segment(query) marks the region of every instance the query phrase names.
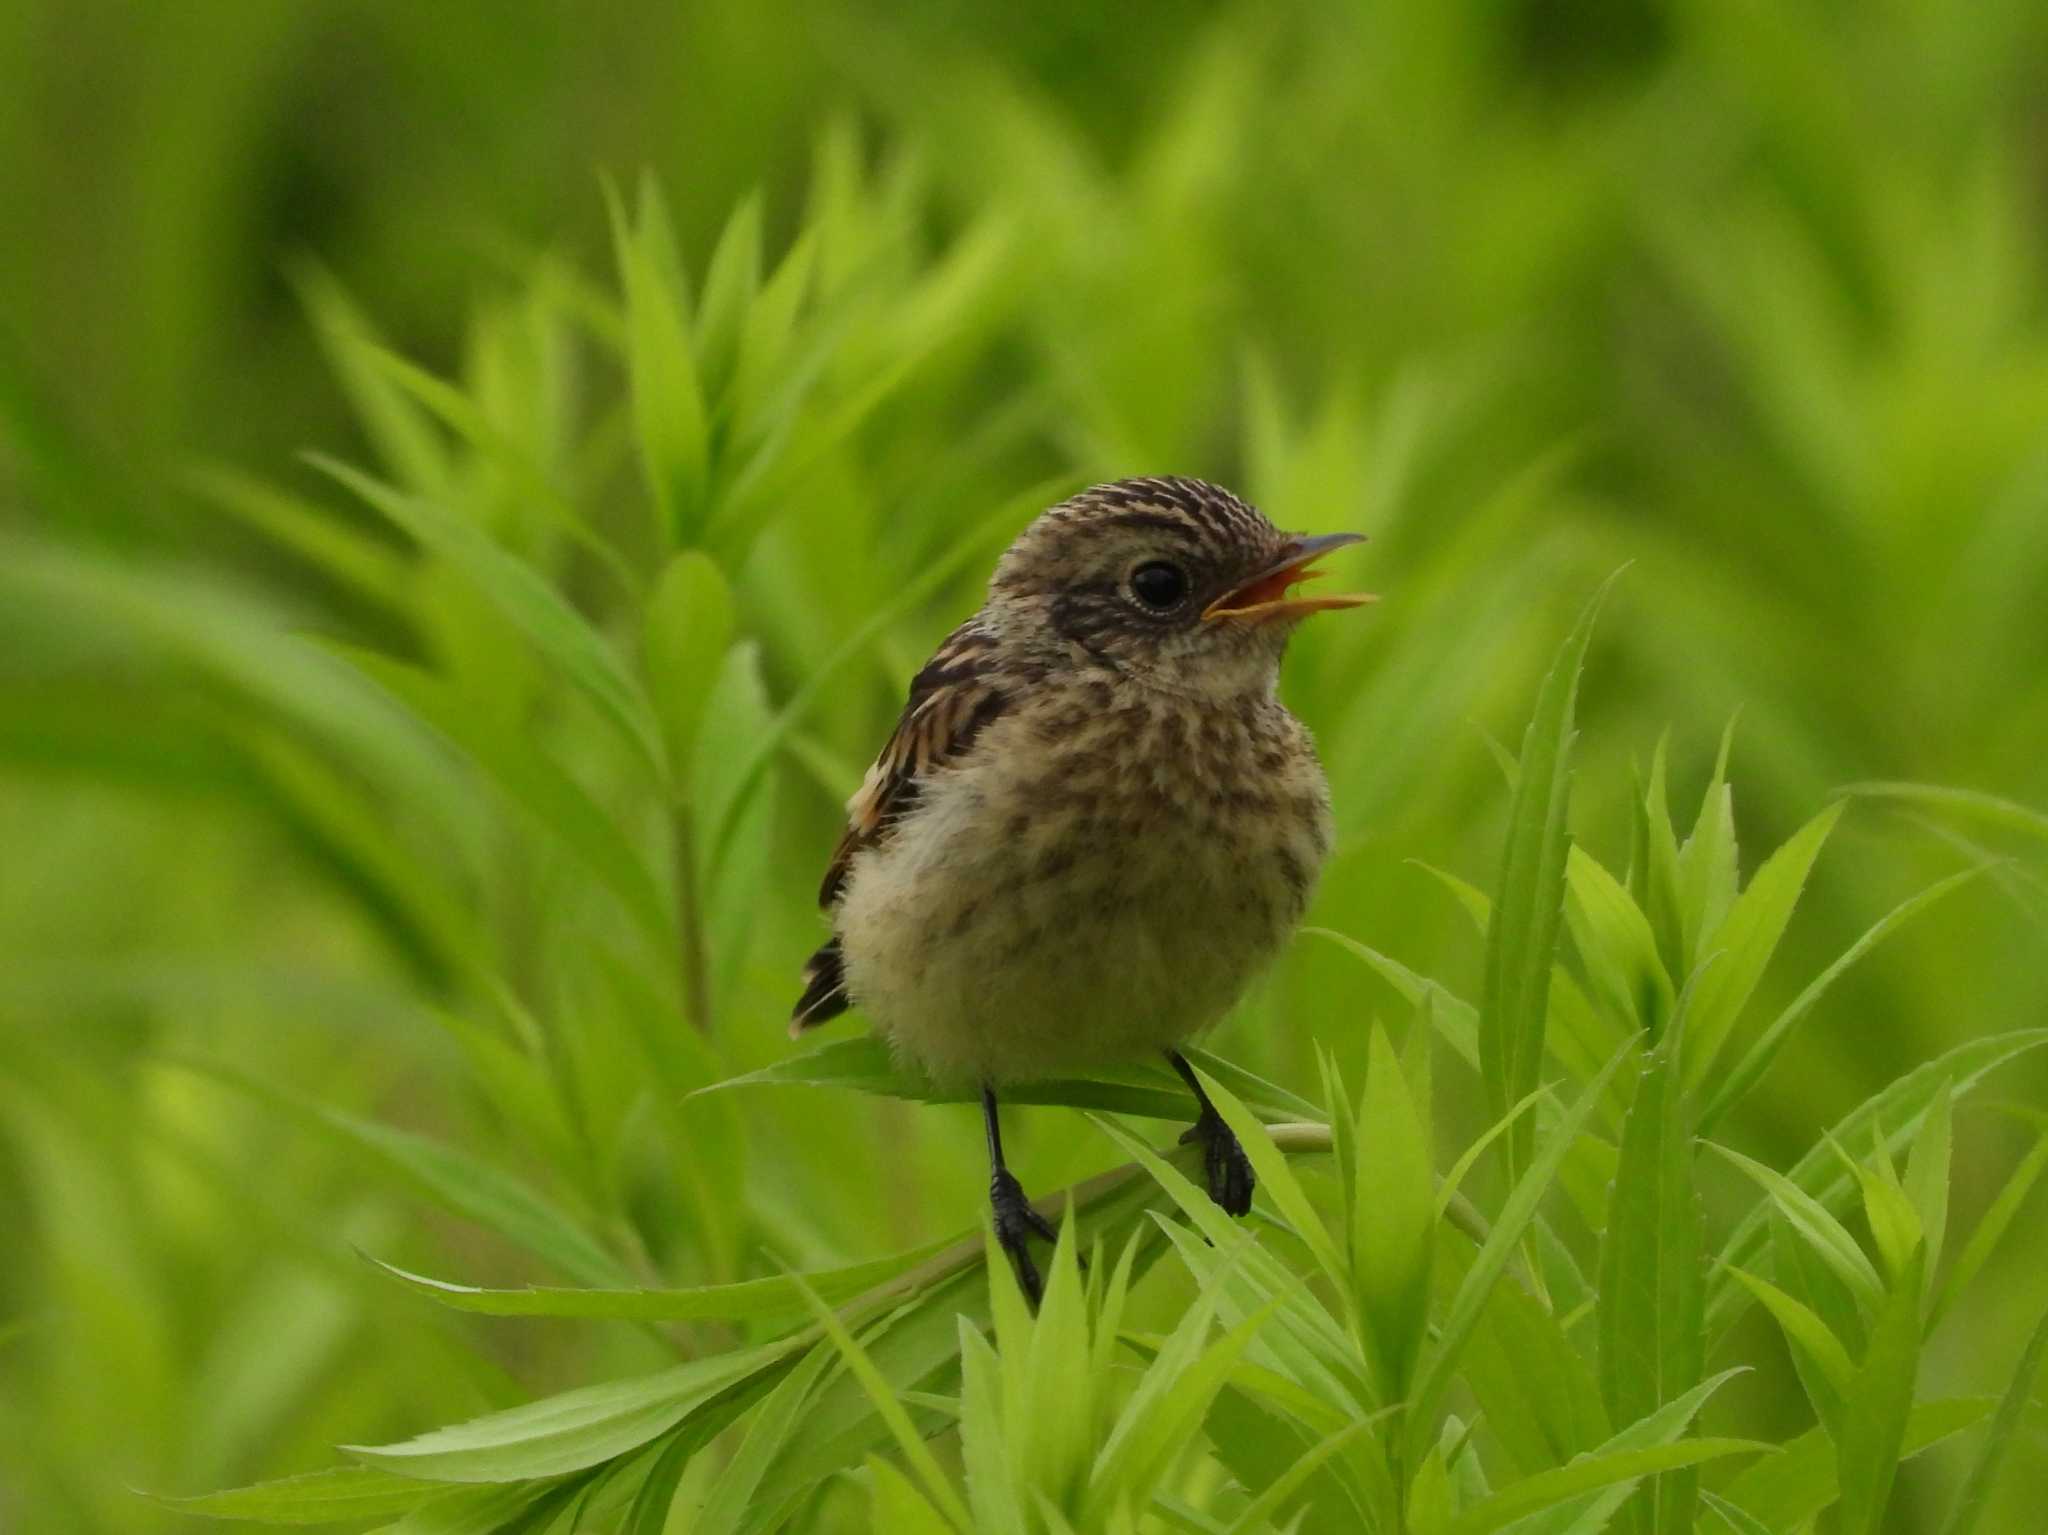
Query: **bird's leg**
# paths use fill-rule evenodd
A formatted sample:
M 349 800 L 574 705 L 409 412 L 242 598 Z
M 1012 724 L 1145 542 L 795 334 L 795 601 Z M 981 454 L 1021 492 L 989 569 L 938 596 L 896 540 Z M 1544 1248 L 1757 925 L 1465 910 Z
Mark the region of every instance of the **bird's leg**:
M 1014 1175 L 1006 1167 L 1002 1149 L 996 1097 L 993 1088 L 985 1085 L 981 1093 L 991 1169 L 990 1194 L 996 1238 L 1013 1262 L 1020 1285 L 1035 1311 L 1043 1293 L 1039 1272 L 1028 1251 L 1027 1239 L 1032 1233 L 1054 1242 L 1057 1234 L 1052 1224 L 1031 1205 Z
M 1188 1061 L 1178 1050 L 1167 1050 L 1167 1057 L 1194 1095 L 1201 1111 L 1197 1120 L 1180 1138 L 1183 1144 L 1198 1140 L 1203 1144 L 1208 1191 L 1212 1200 L 1231 1216 L 1245 1216 L 1250 1210 L 1256 1181 L 1251 1164 L 1238 1139 L 1217 1112 Z

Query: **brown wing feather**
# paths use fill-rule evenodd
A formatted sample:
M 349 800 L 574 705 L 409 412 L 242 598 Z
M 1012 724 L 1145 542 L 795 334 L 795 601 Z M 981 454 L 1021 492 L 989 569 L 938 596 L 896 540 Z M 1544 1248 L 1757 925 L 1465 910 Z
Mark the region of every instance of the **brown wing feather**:
M 819 905 L 828 908 L 839 898 L 853 857 L 884 838 L 890 825 L 910 810 L 927 775 L 963 755 L 981 729 L 1001 712 L 1007 700 L 992 674 L 993 638 L 973 619 L 954 631 L 912 681 L 904 714 L 848 805 L 848 824 L 836 847 L 820 887 Z

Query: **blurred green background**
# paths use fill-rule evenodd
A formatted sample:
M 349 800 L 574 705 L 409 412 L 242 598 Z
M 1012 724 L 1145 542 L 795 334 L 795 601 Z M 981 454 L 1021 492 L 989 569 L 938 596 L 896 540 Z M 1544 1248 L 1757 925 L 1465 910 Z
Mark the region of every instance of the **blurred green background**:
M 665 1356 L 637 1332 L 454 1319 L 395 1289 L 351 1250 L 486 1284 L 550 1272 L 442 1207 L 359 1127 L 393 1125 L 543 1189 L 642 1273 L 686 1283 L 883 1252 L 963 1226 L 982 1189 L 974 1116 L 787 1091 L 683 1101 L 684 1088 L 777 1059 L 836 815 L 928 647 L 973 606 L 990 561 L 1031 509 L 1088 480 L 1167 471 L 1219 478 L 1294 527 L 1369 531 L 1345 572 L 1385 594 L 1372 614 L 1310 626 L 1286 688 L 1324 746 L 1344 836 L 1313 918 L 1470 989 L 1479 956 L 1456 906 L 1413 859 L 1489 881 L 1505 802 L 1484 736 L 1517 739 L 1539 666 L 1592 586 L 1627 561 L 1585 687 L 1577 832 L 1613 863 L 1624 857 L 1630 776 L 1668 726 L 1677 803 L 1691 804 L 1728 720 L 1742 845 L 1766 850 L 1852 781 L 1928 780 L 2048 807 L 2048 8 L 2021 0 L 1452 0 L 1025 7 L 322 0 L 12 0 L 0 9 L 0 1306 L 0 1524 L 24 1531 L 194 1528 L 130 1490 L 186 1491 L 324 1464 L 334 1442 L 368 1442 Z M 1837 990 L 1743 1114 L 1737 1136 L 1782 1153 L 1908 1066 L 1967 1035 L 2043 1022 L 2048 980 L 2042 854 L 1989 828 L 1857 806 L 1829 849 L 1764 1003 L 1776 1004 L 1908 891 L 1990 849 L 2014 857 L 1873 955 Z M 616 736 L 465 588 L 297 455 L 313 447 L 480 519 L 634 655 L 645 597 L 673 548 L 708 552 L 743 647 L 711 662 L 684 812 L 648 793 Z M 642 172 L 662 191 L 693 289 L 708 423 L 671 484 L 643 484 L 603 178 L 640 229 Z M 1313 1084 L 1312 1037 L 1354 1062 L 1387 995 L 1346 957 L 1306 939 L 1215 1046 L 1298 1087 Z M 424 662 L 492 741 L 528 742 L 606 813 L 637 876 L 577 841 L 335 657 L 336 643 Z M 1931 1366 L 1943 1391 L 1993 1390 L 2048 1291 L 2048 1244 L 2033 1236 Z M 725 279 L 744 288 L 753 216 L 767 272 L 800 250 L 787 345 L 738 317 L 718 336 L 714 248 L 740 206 Z M 1048 1189 L 1111 1158 L 1056 1113 L 1016 1116 L 1019 1171 Z M 1981 1111 L 1963 1119 L 1958 1202 L 1969 1213 L 2011 1161 L 2021 1131 Z M 694 898 L 705 962 L 685 981 L 629 907 L 647 877 L 660 909 Z M 2007 1529 L 2048 1469 L 2038 1423 L 2014 1455 Z M 1898 1530 L 1955 1475 L 1937 1455 L 1904 1474 Z M 758 774 L 736 771 L 796 699 Z

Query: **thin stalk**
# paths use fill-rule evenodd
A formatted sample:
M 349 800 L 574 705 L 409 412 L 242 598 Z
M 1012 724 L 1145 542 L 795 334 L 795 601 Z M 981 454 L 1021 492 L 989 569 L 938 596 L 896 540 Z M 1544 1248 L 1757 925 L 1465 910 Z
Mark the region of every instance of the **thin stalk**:
M 687 1022 L 701 1034 L 709 1035 L 712 1024 L 712 1005 L 709 982 L 707 948 L 704 935 L 693 822 L 688 805 L 678 805 L 672 814 L 674 879 L 676 891 L 679 980 L 683 1011 Z

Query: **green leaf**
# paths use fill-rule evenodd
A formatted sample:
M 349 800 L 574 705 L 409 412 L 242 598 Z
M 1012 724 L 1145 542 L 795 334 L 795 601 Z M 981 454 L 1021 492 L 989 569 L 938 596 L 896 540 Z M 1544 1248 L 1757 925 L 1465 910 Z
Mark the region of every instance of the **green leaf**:
M 642 190 L 640 227 L 631 228 L 615 195 L 608 195 L 615 255 L 625 302 L 626 358 L 640 465 L 667 544 L 688 543 L 701 520 L 709 462 L 708 413 L 689 334 L 687 303 L 660 199 L 650 188 Z
M 1866 1353 L 1845 1403 L 1837 1451 L 1841 1487 L 1839 1525 L 1842 1535 L 1875 1535 L 1884 1520 L 1897 1467 L 1903 1455 L 1921 1345 L 1923 1264 L 1903 1264 L 1877 1318 Z
M 867 1458 L 866 1467 L 871 1487 L 871 1528 L 908 1535 L 955 1535 L 970 1527 L 950 1518 L 893 1465 L 872 1455 Z
M 1458 1287 L 1438 1334 L 1425 1348 L 1418 1367 L 1406 1427 L 1411 1461 L 1417 1460 L 1434 1436 L 1434 1419 L 1455 1375 L 1458 1359 L 1514 1249 L 1537 1212 L 1537 1208 L 1625 1056 L 1618 1051 L 1571 1107 L 1562 1113 L 1543 1148 L 1514 1187 L 1486 1239 Z
M 545 1482 L 473 1487 L 445 1493 L 418 1507 L 394 1524 L 383 1526 L 376 1535 L 502 1535 L 506 1532 L 521 1532 L 525 1511 L 546 1512 L 537 1506 L 553 1489 Z
M 899 1063 L 885 1041 L 874 1035 L 834 1042 L 701 1090 L 707 1092 L 744 1086 L 789 1085 L 842 1087 L 875 1095 L 929 1103 L 979 1102 L 979 1090 L 937 1085 L 910 1066 Z M 1005 1103 L 1070 1106 L 1169 1120 L 1193 1120 L 1196 1110 L 1194 1099 L 1174 1073 L 1164 1067 L 1134 1066 L 1103 1072 L 1093 1078 L 1060 1078 L 1010 1085 L 1002 1093 Z M 1263 1115 L 1289 1120 L 1315 1117 L 1313 1107 L 1247 1073 L 1225 1067 L 1211 1073 Z M 1187 1052 L 1206 1071 L 1222 1064 L 1204 1052 Z
M 516 1482 L 581 1470 L 633 1451 L 766 1371 L 775 1369 L 792 1348 L 790 1339 L 761 1347 L 697 1360 L 650 1375 L 586 1387 L 430 1432 L 400 1443 L 378 1446 L 341 1446 L 344 1452 L 408 1477 L 441 1482 Z
M 1837 1276 L 1865 1301 L 1874 1301 L 1885 1290 L 1876 1271 L 1848 1231 L 1830 1213 L 1824 1204 L 1803 1190 L 1796 1181 L 1719 1143 L 1709 1143 L 1712 1149 L 1748 1174 L 1766 1193 L 1779 1210 Z
M 1909 1152 L 1902 1192 L 1910 1203 L 1915 1218 L 1914 1222 L 1924 1241 L 1926 1273 L 1931 1278 L 1940 1261 L 1946 1240 L 1952 1144 L 1952 1089 L 1944 1081 L 1930 1105 L 1921 1129 Z
M 209 463 L 191 467 L 180 478 L 190 490 L 314 568 L 340 588 L 392 610 L 404 609 L 411 576 L 404 559 L 387 544 L 338 520 L 331 511 L 229 466 Z
M 531 566 L 491 539 L 479 526 L 422 497 L 407 494 L 331 458 L 314 454 L 309 461 L 350 489 L 466 578 L 537 650 L 596 704 L 638 751 L 658 778 L 666 775 L 665 759 L 650 703 L 620 663 L 608 642 Z
M 1341 1282 L 1346 1270 L 1330 1234 L 1285 1157 L 1275 1145 L 1263 1127 L 1235 1093 L 1197 1069 L 1216 1109 L 1236 1136 L 1252 1164 L 1258 1188 L 1305 1243 L 1319 1267 L 1332 1282 Z
M 1573 720 L 1579 677 L 1598 612 L 1616 577 L 1610 576 L 1595 595 L 1568 636 L 1544 682 L 1523 743 L 1504 856 L 1487 937 L 1484 982 L 1477 1029 L 1478 1054 L 1491 1117 L 1498 1118 L 1536 1085 L 1543 1060 L 1551 972 L 1564 905 Z M 1511 1184 L 1529 1160 L 1532 1127 L 1519 1120 L 1503 1142 Z
M 1447 1535 L 1485 1535 L 1552 1509 L 1554 1517 L 1524 1525 L 1527 1535 L 1545 1535 L 1574 1529 L 1601 1529 L 1632 1486 L 1644 1476 L 1684 1469 L 1721 1456 L 1767 1450 L 1772 1447 L 1743 1439 L 1680 1439 L 1707 1399 L 1738 1371 L 1728 1371 L 1709 1379 L 1613 1436 L 1603 1446 L 1564 1465 L 1520 1480 L 1466 1511 L 1450 1524 Z M 1580 1503 L 1589 1493 L 1594 1499 Z
M 1961 1099 L 1992 1071 L 2020 1055 L 2048 1043 L 2048 1029 L 2023 1029 L 1967 1041 L 1898 1079 L 1835 1124 L 1829 1138 L 1841 1144 L 1867 1144 L 1875 1130 L 1894 1153 L 1908 1144 L 1923 1123 L 1926 1110 L 1946 1082 L 1954 1099 Z M 1812 1150 L 1792 1169 L 1788 1179 L 1824 1208 L 1842 1207 L 1856 1186 L 1855 1176 L 1842 1168 L 1831 1145 L 1824 1142 Z M 1737 1225 L 1718 1256 L 1722 1266 L 1754 1267 L 1769 1239 L 1769 1214 L 1775 1203 L 1766 1194 Z M 1748 1295 L 1730 1278 L 1718 1271 L 1709 1281 L 1707 1330 L 1710 1349 L 1750 1304 Z
M 1639 827 L 1643 840 L 1643 890 L 1639 905 L 1650 921 L 1668 976 L 1688 977 L 1699 958 L 1686 940 L 1679 866 L 1679 848 L 1670 813 L 1667 781 L 1668 733 L 1660 738 L 1652 757 L 1649 782 L 1645 790 Z
M 2035 1383 L 2040 1377 L 2044 1355 L 2048 1355 L 2048 1314 L 2044 1314 L 2021 1353 L 2018 1365 L 1967 1474 L 1949 1516 L 1942 1527 L 1942 1535 L 1971 1535 L 1980 1522 L 1988 1495 L 2002 1461 L 2018 1429 L 2021 1416 L 2031 1401 Z
M 1732 719 L 1724 732 L 1710 784 L 1703 796 L 1697 822 L 1677 858 L 1678 894 L 1684 949 L 1692 966 L 1699 965 L 1708 935 L 1717 932 L 1737 896 L 1737 852 L 1731 793 L 1726 780 L 1734 728 Z
M 1350 1271 L 1360 1318 L 1383 1401 L 1404 1400 L 1427 1329 L 1437 1208 L 1434 1180 L 1430 1105 L 1409 1085 L 1383 1029 L 1375 1026 L 1370 1035 L 1366 1084 L 1357 1117 L 1355 1186 L 1364 1193 L 1350 1212 Z
M 380 1269 L 409 1288 L 455 1310 L 487 1315 L 646 1321 L 782 1319 L 803 1313 L 807 1305 L 792 1275 L 777 1275 L 725 1284 L 683 1288 L 563 1288 L 555 1287 L 481 1288 L 444 1281 L 375 1260 Z M 900 1254 L 800 1276 L 804 1282 L 833 1304 L 849 1300 L 908 1271 L 960 1240 L 949 1237 Z
M 251 1520 L 275 1524 L 321 1524 L 401 1513 L 445 1494 L 444 1490 L 370 1466 L 343 1466 L 198 1496 L 158 1499 L 181 1513 L 219 1519 Z
M 1838 1432 L 1843 1401 L 1854 1386 L 1854 1367 L 1841 1341 L 1814 1310 L 1776 1286 L 1746 1271 L 1734 1270 L 1735 1276 L 1770 1312 L 1793 1349 L 1812 1367 L 1811 1373 L 1802 1372 L 1819 1419 L 1831 1434 Z
M 672 762 L 685 763 L 693 759 L 699 727 L 734 632 L 734 602 L 722 571 L 709 556 L 694 550 L 681 552 L 668 562 L 648 599 L 643 620 L 643 647 L 649 691 Z
M 835 1356 L 824 1346 L 816 1346 L 771 1390 L 756 1411 L 740 1443 L 709 1488 L 689 1527 L 693 1535 L 737 1535 L 762 1479 L 800 1425 L 802 1412 L 821 1375 Z
M 422 492 L 440 493 L 450 482 L 449 445 L 415 403 L 373 361 L 381 347 L 371 323 L 329 272 L 311 261 L 296 262 L 289 274 L 333 370 L 348 396 L 353 410 L 386 467 L 405 484 Z
M 1648 1057 L 1624 1126 L 1600 1253 L 1598 1322 L 1602 1395 L 1612 1422 L 1631 1422 L 1648 1415 L 1698 1385 L 1704 1365 L 1702 1239 L 1693 1163 L 1694 1151 L 1682 1073 L 1682 1053 L 1694 990 L 1691 986 L 1666 1037 Z M 1660 1477 L 1649 1494 L 1631 1501 L 1625 1527 L 1683 1532 L 1692 1528 L 1696 1482 L 1690 1474 Z
M 1003 1408 L 1004 1382 L 1001 1361 L 983 1334 L 964 1317 L 959 1319 L 959 1347 L 962 1377 L 962 1409 L 959 1432 L 968 1499 L 975 1530 L 990 1535 L 1024 1535 L 1025 1523 L 1012 1470 L 1016 1460 L 1013 1438 L 1006 1434 Z M 992 1279 L 1001 1270 L 990 1269 Z
M 1733 1535 L 1774 1535 L 1773 1531 L 1742 1508 L 1712 1493 L 1702 1492 L 1702 1501 Z
M 1419 859 L 1410 859 L 1410 863 L 1434 877 L 1452 896 L 1470 920 L 1478 936 L 1483 940 L 1491 918 L 1491 899 L 1475 886 L 1459 877 Z
M 1799 1529 L 1838 1498 L 1836 1447 L 1825 1427 L 1815 1427 L 1784 1445 L 1778 1454 L 1745 1469 L 1720 1489 L 1726 1499 L 1739 1506 L 1773 1532 Z M 1979 1422 L 1991 1412 L 1993 1403 L 1987 1398 L 1948 1398 L 1918 1404 L 1910 1415 L 1900 1459 L 1908 1459 Z
M 1865 1221 L 1888 1273 L 1895 1277 L 1906 1263 L 1928 1259 L 1919 1216 L 1899 1180 L 1888 1153 L 1880 1140 L 1870 1162 L 1855 1162 L 1846 1151 L 1841 1152 L 1844 1162 L 1854 1169 L 1862 1190 Z M 1934 1116 L 1937 1110 L 1943 1115 L 1942 1131 L 1945 1137 L 1949 1097 L 1945 1084 L 1930 1107 L 1920 1140 L 1935 1132 Z
M 1148 1498 L 1156 1482 L 1185 1448 L 1255 1334 L 1266 1324 L 1269 1312 L 1254 1313 L 1204 1347 L 1213 1307 L 1206 1297 L 1190 1310 L 1140 1381 L 1095 1458 L 1080 1516 L 1083 1528 L 1100 1528 L 1117 1502 Z
M 1696 1092 L 1709 1077 L 1742 1012 L 1783 935 L 1812 866 L 1844 807 L 1840 801 L 1824 809 L 1768 858 L 1705 943 L 1720 958 L 1700 976 L 1689 1025 L 1687 1083 Z
M 1953 1264 L 1929 1317 L 1930 1332 L 1974 1279 L 2003 1238 L 2034 1185 L 2048 1165 L 2048 1134 L 2043 1134 L 2017 1165 L 1986 1209 L 1978 1225 Z
M 715 397 L 729 380 L 736 365 L 743 325 L 760 289 L 762 204 L 758 191 L 743 198 L 729 217 L 706 267 L 702 298 L 697 312 L 693 339 L 707 394 Z
M 664 944 L 671 926 L 662 894 L 642 859 L 606 812 L 528 736 L 492 717 L 459 688 L 416 667 L 372 652 L 337 646 L 336 651 L 424 722 L 466 753 L 512 805 L 525 812 L 534 824 L 559 840 L 563 847 L 613 893 L 651 941 Z
M 1842 792 L 1862 798 L 1899 800 L 2048 843 L 2048 814 L 2013 801 L 1977 791 L 1903 782 L 1874 781 L 1851 784 Z
M 1446 1043 L 1469 1065 L 1479 1070 L 1478 1009 L 1384 954 L 1344 934 L 1329 929 L 1311 926 L 1300 929 L 1305 934 L 1327 939 L 1365 962 L 1413 1007 L 1422 1008 L 1425 998 L 1434 998 L 1427 1013 Z M 1505 1113 L 1496 1117 L 1505 1121 Z
M 1461 1376 L 1513 1467 L 1523 1476 L 1558 1466 L 1608 1440 L 1613 1432 L 1590 1364 L 1559 1324 L 1559 1318 L 1516 1283 L 1497 1284 L 1462 1363 Z
M 1739 1103 L 1768 1070 L 1795 1027 L 1832 986 L 1836 980 L 1884 938 L 1913 917 L 1983 871 L 1981 865 L 1951 875 L 1894 907 L 1826 968 L 1771 1023 L 1720 1082 L 1700 1116 L 1701 1134 L 1709 1132 L 1727 1111 Z
M 1594 990 L 1623 1027 L 1645 1029 L 1653 1042 L 1661 1036 L 1675 1005 L 1674 989 L 1660 959 L 1650 925 L 1621 883 L 1581 849 L 1573 847 L 1567 859 L 1567 917 L 1574 944 Z
M 618 1286 L 628 1281 L 624 1268 L 563 1211 L 512 1174 L 459 1150 L 411 1132 L 364 1120 L 251 1079 L 220 1064 L 193 1062 L 195 1070 L 341 1136 L 419 1192 L 454 1213 L 493 1230 L 575 1278 L 595 1285 Z
M 914 1425 L 895 1388 L 833 1310 L 813 1292 L 807 1292 L 817 1321 L 838 1351 L 894 1439 L 899 1450 L 918 1477 L 933 1505 L 956 1530 L 967 1531 L 973 1526 L 968 1511 Z
M 1368 1425 L 1361 1422 L 1351 1424 L 1325 1437 L 1300 1456 L 1288 1470 L 1265 1486 L 1245 1507 L 1228 1528 L 1227 1535 L 1253 1535 L 1259 1525 L 1273 1517 L 1315 1474 L 1327 1460 L 1368 1429 Z

